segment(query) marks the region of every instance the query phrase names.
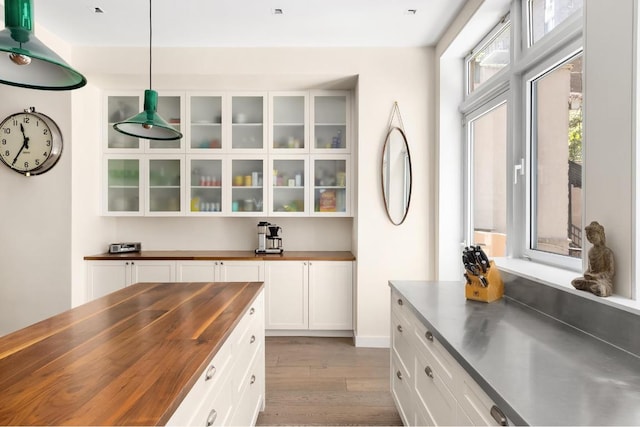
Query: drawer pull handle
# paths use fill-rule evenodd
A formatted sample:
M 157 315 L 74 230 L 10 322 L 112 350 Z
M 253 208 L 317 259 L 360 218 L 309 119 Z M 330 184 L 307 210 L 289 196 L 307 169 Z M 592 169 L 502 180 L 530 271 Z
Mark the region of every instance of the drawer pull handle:
M 399 298 L 397 301 L 398 305 L 402 306 L 403 304 L 403 300 Z
M 213 425 L 217 417 L 217 413 L 215 409 L 212 409 L 209 414 L 206 421 L 206 426 L 209 427 Z
M 499 425 L 503 426 L 507 426 L 508 422 L 506 417 L 502 411 L 495 405 L 493 405 L 490 411 L 490 412 L 492 416 Z
M 255 375 L 252 375 L 250 380 L 250 384 L 254 384 L 256 380 L 256 379 Z
M 402 380 L 403 378 L 401 371 L 398 370 L 396 374 L 398 379 Z
M 252 335 L 250 339 L 250 343 L 254 343 L 256 339 L 255 335 Z
M 426 331 L 425 336 L 428 341 L 433 342 L 433 335 L 430 331 Z
M 401 325 L 397 325 L 397 329 L 401 334 L 403 331 L 403 329 Z
M 255 308 L 252 307 L 249 312 L 250 315 L 253 315 L 255 312 Z
M 207 381 L 211 379 L 215 374 L 216 373 L 216 369 L 215 366 L 211 365 L 207 370 L 205 377 L 205 381 Z
M 429 378 L 433 379 L 434 377 L 433 371 L 431 367 L 430 366 L 426 366 L 425 369 L 425 373 Z

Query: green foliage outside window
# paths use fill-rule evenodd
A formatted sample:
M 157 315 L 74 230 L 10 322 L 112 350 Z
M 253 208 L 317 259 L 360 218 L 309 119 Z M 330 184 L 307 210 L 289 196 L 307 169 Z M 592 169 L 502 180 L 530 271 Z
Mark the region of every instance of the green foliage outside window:
M 582 163 L 582 110 L 580 109 L 569 111 L 569 129 L 568 134 L 569 156 L 569 160 L 573 161 L 577 163 Z

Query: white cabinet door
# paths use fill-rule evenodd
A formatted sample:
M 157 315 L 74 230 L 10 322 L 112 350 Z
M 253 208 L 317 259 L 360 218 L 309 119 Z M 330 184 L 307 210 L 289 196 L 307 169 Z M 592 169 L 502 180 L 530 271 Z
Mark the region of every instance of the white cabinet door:
M 175 269 L 176 261 L 162 261 L 138 260 L 136 261 L 131 261 L 131 269 L 130 284 L 141 282 L 175 282 L 176 278 Z
M 348 330 L 353 329 L 353 312 L 352 305 L 353 297 L 352 278 L 353 270 L 351 261 L 311 261 L 309 268 L 309 329 L 326 330 Z
M 213 282 L 217 280 L 218 265 L 219 261 L 177 261 L 177 281 L 182 282 Z
M 87 299 L 92 300 L 98 298 L 115 291 L 123 288 L 128 284 L 129 276 L 129 261 L 90 261 L 87 265 Z
M 274 261 L 265 263 L 266 315 L 266 329 L 308 329 L 308 261 Z
M 264 261 L 221 261 L 219 267 L 219 275 L 217 280 L 227 282 L 264 281 Z

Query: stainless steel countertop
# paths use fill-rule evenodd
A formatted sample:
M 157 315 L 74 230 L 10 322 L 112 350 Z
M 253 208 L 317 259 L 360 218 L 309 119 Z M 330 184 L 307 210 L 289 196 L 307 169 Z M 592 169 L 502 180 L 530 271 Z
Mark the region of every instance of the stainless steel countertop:
M 489 304 L 464 299 L 464 282 L 389 281 L 390 287 L 400 293 L 416 315 L 504 412 L 513 423 L 535 425 L 640 425 L 640 358 L 507 297 Z

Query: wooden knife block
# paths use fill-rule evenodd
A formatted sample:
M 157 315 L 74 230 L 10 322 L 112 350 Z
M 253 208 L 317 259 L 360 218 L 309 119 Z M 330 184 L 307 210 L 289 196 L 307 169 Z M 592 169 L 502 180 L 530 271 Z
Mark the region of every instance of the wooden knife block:
M 467 283 L 465 286 L 465 295 L 467 299 L 485 302 L 492 302 L 502 298 L 504 291 L 504 285 L 499 271 L 495 265 L 494 261 L 490 261 L 490 267 L 485 275 L 484 275 L 488 282 L 488 286 L 483 286 L 478 276 L 467 273 L 471 283 Z

